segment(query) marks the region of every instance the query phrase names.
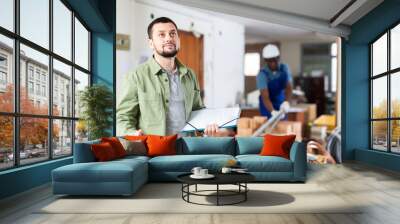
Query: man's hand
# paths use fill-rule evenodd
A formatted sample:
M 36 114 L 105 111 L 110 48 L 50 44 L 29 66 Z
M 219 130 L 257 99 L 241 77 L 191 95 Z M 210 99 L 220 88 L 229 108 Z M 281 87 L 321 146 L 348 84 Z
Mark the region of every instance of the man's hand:
M 278 115 L 279 113 L 279 111 L 275 110 L 274 109 L 271 113 L 272 117 L 274 117 Z
M 135 136 L 140 136 L 144 135 L 143 131 L 140 129 L 138 130 L 137 130 L 132 134 Z
M 230 136 L 232 131 L 227 130 L 229 129 L 223 128 L 219 128 L 219 127 L 216 123 L 207 125 L 204 131 L 204 133 L 206 136 L 221 137 L 225 137 Z
M 289 111 L 290 107 L 290 105 L 288 101 L 284 101 L 280 106 L 280 110 L 284 111 L 286 113 Z
M 205 135 L 208 136 L 216 136 L 218 134 L 219 126 L 217 124 L 213 123 L 214 124 L 208 124 L 205 129 L 204 132 Z

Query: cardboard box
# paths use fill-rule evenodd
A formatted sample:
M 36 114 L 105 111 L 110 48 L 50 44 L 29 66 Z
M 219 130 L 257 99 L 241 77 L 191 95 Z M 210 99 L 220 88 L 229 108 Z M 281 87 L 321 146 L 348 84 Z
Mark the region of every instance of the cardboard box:
M 252 134 L 253 134 L 255 130 L 254 130 L 250 128 L 240 128 L 242 129 L 237 129 L 237 135 L 235 136 L 242 137 L 252 136 Z
M 336 116 L 334 115 L 321 115 L 314 121 L 313 125 L 320 126 L 326 126 L 329 133 L 330 132 L 336 127 Z
M 296 121 L 279 121 L 277 125 L 275 127 L 271 132 L 273 134 L 287 135 L 288 134 L 295 134 L 296 136 L 296 141 L 302 141 L 303 137 L 302 133 L 303 129 L 303 125 L 302 122 Z
M 271 134 L 277 134 L 281 135 L 292 134 L 296 134 L 296 141 L 300 141 L 304 138 L 302 133 L 303 129 L 303 123 L 299 121 L 279 121 L 272 131 L 271 130 Z M 267 118 L 262 116 L 256 116 L 253 118 L 240 118 L 238 121 L 237 136 L 252 136 L 255 131 L 263 124 L 267 121 Z
M 254 130 L 258 129 L 260 125 L 253 119 L 251 119 L 250 122 L 249 128 L 253 130 Z
M 312 122 L 316 119 L 317 115 L 317 105 L 315 104 L 298 104 L 293 106 L 293 107 L 302 108 L 306 109 L 306 122 Z
M 254 116 L 253 119 L 258 127 L 259 127 L 265 123 L 268 119 L 267 117 L 263 116 Z
M 237 128 L 240 129 L 244 129 L 242 128 L 246 129 L 250 127 L 250 121 L 253 119 L 249 118 L 239 118 L 237 124 Z

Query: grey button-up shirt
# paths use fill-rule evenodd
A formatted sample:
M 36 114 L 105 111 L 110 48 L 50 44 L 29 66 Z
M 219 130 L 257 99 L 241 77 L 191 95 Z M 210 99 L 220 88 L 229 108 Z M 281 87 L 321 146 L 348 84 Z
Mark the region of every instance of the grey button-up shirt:
M 167 114 L 166 125 L 166 131 L 167 135 L 171 135 L 179 133 L 186 124 L 186 117 L 185 113 L 184 94 L 180 81 L 179 72 L 177 68 L 172 72 L 164 71 L 168 74 L 170 91 L 170 97 Z

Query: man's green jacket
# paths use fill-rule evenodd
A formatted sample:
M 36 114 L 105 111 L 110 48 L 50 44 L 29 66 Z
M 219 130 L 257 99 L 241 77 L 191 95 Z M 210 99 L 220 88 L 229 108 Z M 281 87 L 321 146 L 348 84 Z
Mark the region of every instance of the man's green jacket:
M 122 84 L 122 88 L 121 93 L 117 107 L 117 131 L 118 135 L 124 135 L 133 134 L 135 130 L 141 129 L 145 134 L 166 135 L 166 115 L 168 111 L 168 105 L 170 97 L 170 91 L 168 75 L 153 58 L 138 66 L 136 70 L 127 74 Z M 199 85 L 196 77 L 193 71 L 181 63 L 176 59 L 179 72 L 181 86 L 184 93 L 184 99 L 186 119 L 189 118 L 191 111 L 200 109 L 204 107 L 201 99 Z

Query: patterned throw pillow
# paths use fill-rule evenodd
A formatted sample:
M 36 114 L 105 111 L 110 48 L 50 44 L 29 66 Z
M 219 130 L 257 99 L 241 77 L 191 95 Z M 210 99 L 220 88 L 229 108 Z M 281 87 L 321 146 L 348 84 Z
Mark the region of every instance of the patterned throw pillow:
M 147 154 L 147 149 L 144 142 L 140 140 L 127 140 L 123 138 L 119 138 L 119 139 L 125 150 L 127 155 L 131 155 L 146 156 Z

